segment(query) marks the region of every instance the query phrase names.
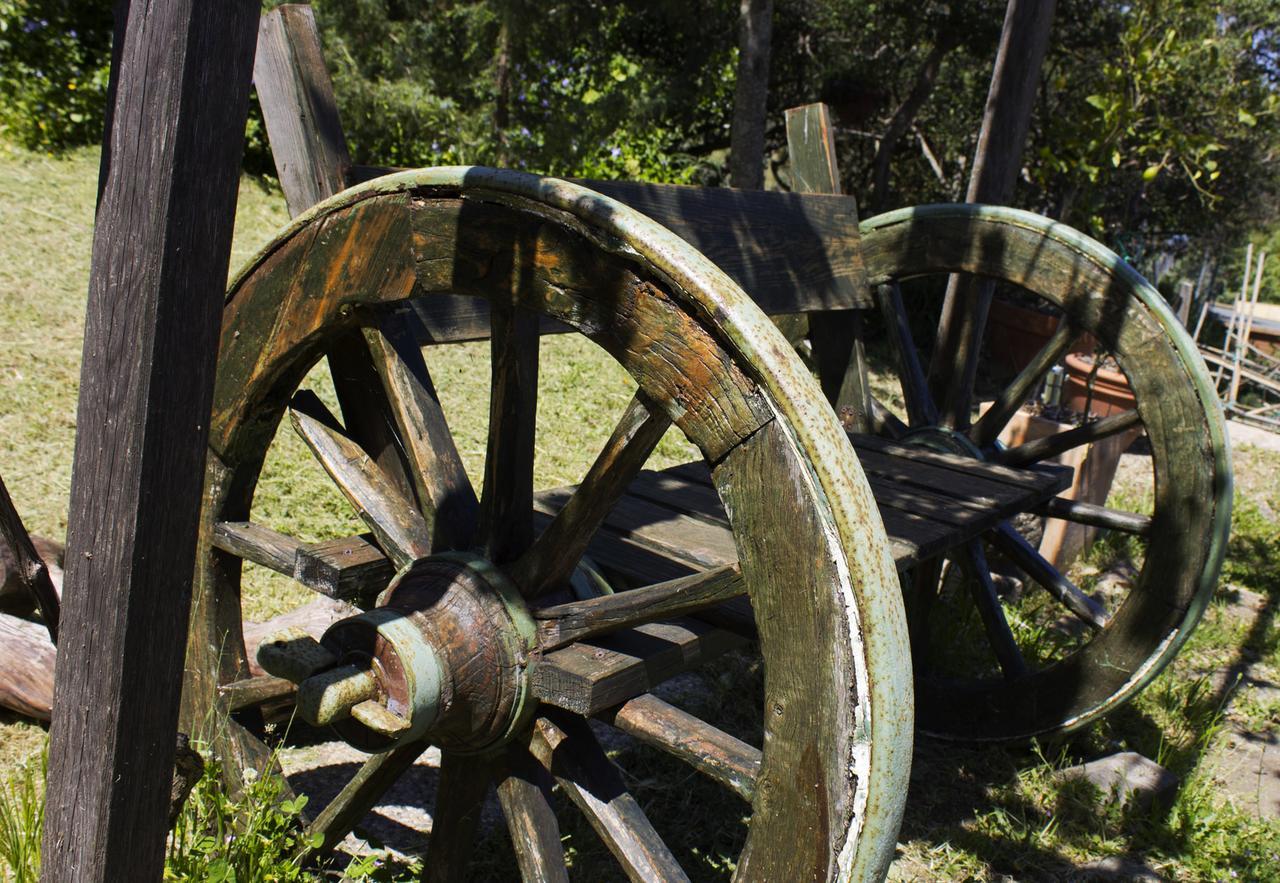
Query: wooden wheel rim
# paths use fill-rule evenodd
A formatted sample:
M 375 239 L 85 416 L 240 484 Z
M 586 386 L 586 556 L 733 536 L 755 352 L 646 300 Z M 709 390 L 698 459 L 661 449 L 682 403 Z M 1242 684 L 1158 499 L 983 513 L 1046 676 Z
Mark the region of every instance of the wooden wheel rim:
M 607 348 L 658 402 L 675 374 L 652 361 L 654 347 L 638 340 L 610 304 L 592 307 L 589 296 L 560 298 L 583 269 L 623 265 L 643 283 L 633 304 L 661 303 L 713 345 L 723 363 L 713 366 L 678 363 L 678 377 L 693 384 L 684 405 L 669 414 L 715 467 L 714 478 L 728 508 L 760 633 L 766 673 L 766 736 L 751 828 L 739 871 L 745 879 L 867 878 L 883 874 L 891 859 L 906 792 L 912 729 L 910 667 L 896 576 L 873 498 L 835 419 L 781 335 L 730 280 L 681 240 L 637 213 L 574 184 L 476 167 L 400 173 L 345 192 L 299 217 L 232 282 L 225 314 L 211 431 L 209 466 L 184 707 L 188 721 L 197 721 L 213 703 L 217 682 L 244 676 L 238 633 L 238 561 L 211 548 L 212 523 L 246 518 L 265 451 L 289 395 L 336 331 L 354 326 L 369 306 L 448 291 L 496 297 L 465 264 L 468 238 L 507 221 L 532 230 L 514 248 L 525 249 L 520 303 L 578 327 Z M 774 542 L 762 519 L 781 499 L 796 511 L 785 542 Z M 760 504 L 761 478 L 774 482 L 775 500 Z M 446 277 L 433 276 L 440 255 L 453 258 Z M 444 231 L 421 222 L 428 216 L 455 220 Z M 561 267 L 552 243 L 578 264 Z M 815 639 L 829 646 L 813 654 Z
M 1012 684 L 917 681 L 919 725 L 923 731 L 946 738 L 989 740 L 1023 738 L 1080 728 L 1133 696 L 1160 672 L 1187 639 L 1212 596 L 1222 564 L 1230 525 L 1231 469 L 1221 409 L 1201 358 L 1160 294 L 1114 253 L 1078 232 L 1040 216 L 1018 210 L 969 205 L 936 205 L 900 210 L 870 219 L 861 224 L 868 274 L 873 285 L 927 274 L 961 272 L 1013 283 L 1044 297 L 1115 353 L 1135 392 L 1138 412 L 1150 438 L 1155 482 L 1155 513 L 1145 561 L 1135 584 L 1109 626 L 1075 654 Z

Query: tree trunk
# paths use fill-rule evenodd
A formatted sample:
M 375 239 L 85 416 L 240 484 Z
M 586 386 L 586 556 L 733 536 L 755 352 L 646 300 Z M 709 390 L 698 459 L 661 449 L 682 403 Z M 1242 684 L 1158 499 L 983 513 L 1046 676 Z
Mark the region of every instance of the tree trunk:
M 1006 204 L 1011 200 L 1039 82 L 1039 74 L 1047 48 L 1056 0 L 1009 0 L 990 86 L 966 198 L 968 202 Z M 971 394 L 976 375 L 982 336 L 994 287 L 991 283 L 969 279 L 962 285 L 954 275 L 948 286 L 938 326 L 935 351 L 930 370 L 930 389 L 945 424 L 961 431 L 968 426 Z
M 765 134 L 773 8 L 772 0 L 740 0 L 739 54 L 730 147 L 730 182 L 732 186 L 745 189 L 761 189 L 763 185 Z
M 874 161 L 872 189 L 872 214 L 885 210 L 888 202 L 891 161 L 898 143 L 907 132 L 935 87 L 943 59 L 956 45 L 954 39 L 948 34 L 940 34 L 918 71 L 911 92 L 895 112 L 880 142 Z

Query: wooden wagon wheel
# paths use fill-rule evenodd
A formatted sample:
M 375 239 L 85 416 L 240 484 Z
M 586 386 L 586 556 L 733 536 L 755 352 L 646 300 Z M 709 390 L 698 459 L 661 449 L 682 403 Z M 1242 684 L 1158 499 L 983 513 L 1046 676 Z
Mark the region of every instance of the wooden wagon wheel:
M 1085 444 L 1140 427 L 1149 445 L 1155 490 L 1150 515 L 1057 499 L 1039 513 L 1108 529 L 1129 543 L 1139 570 L 1114 598 L 1092 597 L 1050 563 L 1006 521 L 996 529 L 903 578 L 917 677 L 918 724 L 925 733 L 966 740 L 1000 740 L 1066 731 L 1082 726 L 1132 696 L 1155 677 L 1183 644 L 1212 596 L 1224 553 L 1230 520 L 1231 475 L 1222 416 L 1201 359 L 1158 292 L 1108 249 L 1074 230 L 1020 210 L 942 204 L 897 211 L 862 223 L 867 268 L 888 328 L 905 402 L 905 419 L 898 418 L 868 393 L 864 404 L 870 430 L 943 451 L 1019 467 L 1031 466 Z M 908 327 L 905 305 L 932 287 L 939 294 L 950 272 L 995 280 L 1034 295 L 1060 317 L 1058 329 L 1025 369 L 1004 387 L 988 410 L 970 426 L 969 413 L 947 414 L 931 398 L 926 365 Z M 1117 360 L 1135 395 L 1137 407 L 1007 450 L 996 438 L 1052 367 L 1086 334 Z M 1028 580 L 1022 599 L 1000 598 L 990 562 L 998 559 Z M 934 353 L 932 376 L 958 374 L 965 369 L 957 353 Z
M 566 869 L 556 823 L 540 784 L 550 772 L 634 879 L 681 879 L 682 873 L 586 727 L 571 682 L 545 670 L 547 651 L 581 637 L 709 609 L 734 595 L 749 595 L 764 664 L 765 728 L 763 753 L 647 696 L 644 673 L 606 714 L 723 782 L 752 803 L 750 828 L 738 872 L 743 879 L 870 879 L 888 868 L 905 795 L 912 731 L 910 667 L 896 575 L 868 485 L 816 386 L 767 319 L 714 266 L 663 228 L 614 201 L 567 183 L 493 170 L 456 168 L 400 173 L 345 192 L 301 216 L 233 281 L 226 305 L 212 423 L 206 497 L 184 709 L 192 723 L 249 684 L 239 626 L 239 560 L 279 554 L 248 527 L 255 484 L 274 432 L 285 412 L 400 571 L 375 608 L 329 629 L 321 644 L 283 636 L 259 656 L 299 682 L 299 710 L 375 753 L 316 822 L 327 847 L 342 837 L 429 743 L 443 747 L 442 785 L 426 867 L 432 879 L 453 879 L 465 859 L 479 797 L 495 781 L 524 879 L 561 879 Z M 733 568 L 548 610 L 547 592 L 564 585 L 589 538 L 671 421 L 702 451 L 727 507 L 741 561 Z M 531 519 L 537 314 L 572 326 L 608 351 L 639 383 L 636 398 L 572 500 L 534 542 Z M 452 294 L 484 299 L 492 314 L 493 388 L 483 495 L 478 500 L 461 468 L 417 345 L 397 330 L 396 318 L 411 298 L 429 306 Z M 355 332 L 367 344 L 368 401 L 409 467 L 404 488 L 355 437 L 372 431 L 353 406 L 344 426 L 298 386 L 313 363 Z M 232 723 L 220 740 L 229 756 L 256 750 L 252 737 Z

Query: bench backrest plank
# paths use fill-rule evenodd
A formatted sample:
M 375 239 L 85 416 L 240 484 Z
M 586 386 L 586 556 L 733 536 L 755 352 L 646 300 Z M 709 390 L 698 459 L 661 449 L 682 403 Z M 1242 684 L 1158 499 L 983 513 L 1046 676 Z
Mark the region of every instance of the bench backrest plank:
M 580 182 L 647 215 L 695 246 L 737 282 L 769 315 L 870 307 L 859 240 L 856 201 L 845 196 L 589 180 Z M 263 16 L 254 75 L 272 149 L 291 214 L 295 215 L 342 188 L 394 171 L 386 167 L 351 165 L 328 74 L 324 67 L 318 32 L 309 6 L 284 5 Z M 416 303 L 414 309 L 423 342 L 448 342 L 488 338 L 488 305 L 459 296 Z M 568 330 L 550 320 L 541 324 L 543 334 Z

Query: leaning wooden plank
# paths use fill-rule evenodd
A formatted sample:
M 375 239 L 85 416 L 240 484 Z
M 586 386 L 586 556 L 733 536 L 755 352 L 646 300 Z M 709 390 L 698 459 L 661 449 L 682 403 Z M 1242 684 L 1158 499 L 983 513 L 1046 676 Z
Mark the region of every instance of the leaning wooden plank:
M 627 496 L 618 501 L 605 520 L 606 528 L 637 543 L 674 559 L 683 561 L 702 569 L 730 564 L 736 560 L 737 554 L 732 535 L 725 527 L 685 515 L 639 498 Z M 571 489 L 563 488 L 538 493 L 534 507 L 549 514 L 559 510 L 571 494 Z
M 688 763 L 699 771 L 724 785 L 749 803 L 753 799 L 756 779 L 761 763 L 761 750 L 650 694 L 645 694 L 598 715 L 603 720 L 641 741 L 654 746 Z
M 591 715 L 648 691 L 670 677 L 695 667 L 745 644 L 744 638 L 692 619 L 676 622 L 647 624 L 622 632 L 573 644 L 532 661 L 530 683 L 534 695 L 545 702 L 585 715 Z
M 6 614 L 0 613 L 0 706 L 16 713 L 42 721 L 50 721 L 53 698 L 56 650 L 45 627 L 38 623 Z
M 25 528 L 4 484 L 0 480 L 0 541 L 6 565 L 3 575 L 6 586 L 13 579 L 39 608 L 44 623 L 53 641 L 57 641 L 60 612 L 60 593 L 54 586 L 48 565 Z

